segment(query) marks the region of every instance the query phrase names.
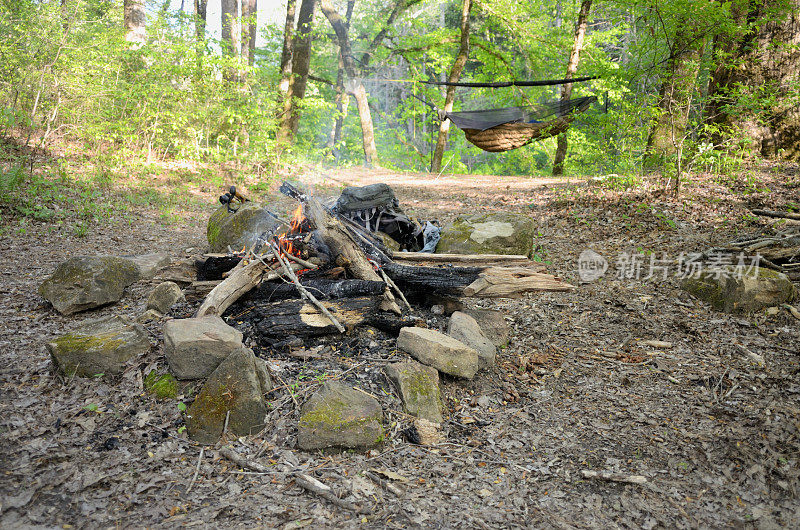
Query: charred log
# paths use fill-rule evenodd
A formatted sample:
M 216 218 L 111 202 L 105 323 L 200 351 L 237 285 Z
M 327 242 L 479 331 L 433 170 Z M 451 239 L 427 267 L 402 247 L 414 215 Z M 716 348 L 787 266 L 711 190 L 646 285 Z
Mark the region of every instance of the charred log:
M 380 281 L 352 280 L 335 280 L 322 278 L 312 279 L 303 277 L 302 282 L 304 287 L 320 300 L 339 299 L 367 296 L 379 296 L 383 294 L 385 287 L 385 283 Z M 251 301 L 276 302 L 284 300 L 297 299 L 301 297 L 295 286 L 291 284 L 272 282 L 266 282 L 251 291 L 244 297 L 242 301 Z
M 314 304 L 301 300 L 289 300 L 276 303 L 250 302 L 248 309 L 241 313 L 241 317 L 252 319 L 255 323 L 255 329 L 262 338 L 271 340 L 284 339 L 289 336 L 304 337 L 325 335 L 339 332 L 326 316 Z M 350 329 L 360 325 L 369 324 L 367 320 L 370 315 L 377 312 L 381 301 L 380 297 L 373 296 L 344 299 L 334 302 L 328 301 L 322 302 L 330 312 L 334 314 L 341 324 Z M 231 313 L 236 314 L 237 310 L 232 308 Z
M 433 293 L 441 295 L 460 295 L 465 287 L 477 280 L 482 269 L 473 267 L 429 267 L 400 265 L 396 263 L 384 265 L 383 269 L 386 273 L 406 294 L 417 291 L 429 294 Z
M 223 279 L 223 274 L 231 270 L 241 261 L 241 257 L 228 255 L 208 255 L 195 261 L 195 266 L 197 273 L 197 281 L 211 281 Z

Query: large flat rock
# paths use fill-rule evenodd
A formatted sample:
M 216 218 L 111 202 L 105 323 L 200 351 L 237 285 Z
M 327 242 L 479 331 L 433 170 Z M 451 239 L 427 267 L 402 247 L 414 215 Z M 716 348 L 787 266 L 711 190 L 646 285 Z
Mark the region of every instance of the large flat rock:
M 434 330 L 415 327 L 401 328 L 397 341 L 397 347 L 401 350 L 406 352 L 423 364 L 434 367 L 441 372 L 454 376 L 469 379 L 473 378 L 479 367 L 479 360 L 478 353 L 472 348 L 449 336 Z
M 370 396 L 338 382 L 327 382 L 302 407 L 298 430 L 298 447 L 308 451 L 330 447 L 353 448 L 369 448 L 383 442 L 384 434 L 381 424 L 383 414 L 380 404 Z
M 444 253 L 481 254 L 511 254 L 530 255 L 533 247 L 533 237 L 535 233 L 535 224 L 532 218 L 524 215 L 507 212 L 488 213 L 462 216 L 457 218 L 442 230 L 440 239 L 435 252 Z
M 42 283 L 39 289 L 39 294 L 52 304 L 59 313 L 68 315 L 106 305 L 118 301 L 122 296 L 125 288 L 142 278 L 139 269 L 135 263 L 128 259 L 109 256 L 99 256 L 97 257 L 73 257 L 59 264 L 53 274 Z
M 219 316 L 211 315 L 198 318 L 168 320 L 164 325 L 163 331 L 165 355 L 172 374 L 179 379 L 200 379 L 208 376 L 231 354 L 242 348 L 243 334 L 225 323 Z
M 118 316 L 110 316 L 88 322 L 78 328 L 47 343 L 47 348 L 55 364 L 62 373 L 87 377 L 92 377 L 99 374 L 112 375 L 121 374 L 129 360 L 149 351 L 150 343 L 147 332 L 139 325 Z
M 498 348 L 503 348 L 507 346 L 509 342 L 510 332 L 510 325 L 506 320 L 502 311 L 490 309 L 463 309 L 463 312 L 474 318 L 480 327 L 484 335 Z

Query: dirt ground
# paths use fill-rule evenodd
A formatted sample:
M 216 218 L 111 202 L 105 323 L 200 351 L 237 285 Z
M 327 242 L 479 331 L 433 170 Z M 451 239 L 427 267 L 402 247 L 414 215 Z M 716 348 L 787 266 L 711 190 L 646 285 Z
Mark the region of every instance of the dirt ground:
M 750 216 L 751 207 L 783 208 L 800 204 L 800 175 L 797 166 L 755 167 L 744 179 L 718 179 L 699 174 L 677 200 L 646 183 L 623 192 L 578 181 L 488 176 L 433 177 L 376 170 L 309 170 L 299 180 L 333 196 L 346 184 L 390 183 L 406 209 L 423 219 L 449 220 L 462 213 L 511 210 L 532 215 L 538 227 L 534 257 L 577 288 L 573 292 L 533 294 L 518 300 L 478 301 L 477 306 L 502 309 L 513 329 L 509 346 L 498 353 L 498 368 L 469 382 L 444 379 L 446 442 L 429 448 L 408 443 L 400 432 L 407 426 L 401 413 L 386 411 L 387 440 L 374 452 L 306 453 L 295 449 L 297 406 L 326 378 L 338 378 L 386 393 L 387 403 L 399 403 L 379 374 L 383 365 L 358 354 L 379 349 L 381 357 L 399 356 L 387 343 L 352 337 L 347 347 L 331 353 L 327 370 L 298 368 L 298 360 L 275 359 L 276 366 L 291 366 L 284 389 L 272 393 L 268 427 L 260 434 L 226 442 L 242 454 L 270 468 L 267 474 L 242 469 L 209 448 L 187 440 L 177 400 L 157 401 L 142 390 L 142 374 L 165 367 L 158 323 L 149 325 L 153 347 L 117 379 L 64 378 L 54 372 L 44 341 L 83 320 L 107 314 L 138 315 L 156 281 L 136 283 L 118 305 L 64 318 L 36 294 L 38 285 L 64 259 L 77 255 L 166 252 L 177 260 L 202 253 L 206 245 L 204 227 L 220 190 L 210 190 L 207 207 L 183 213 L 182 222 L 163 227 L 152 210 L 135 211 L 132 222 L 97 225 L 83 238 L 52 224 L 31 222 L 24 233 L 7 229 L 0 242 L 0 527 L 199 527 L 598 528 L 798 527 L 800 459 L 800 322 L 783 309 L 776 314 L 734 315 L 716 312 L 681 290 L 677 268 L 646 278 L 650 260 L 677 260 L 682 252 L 701 251 L 743 235 L 769 232 L 784 222 Z M 349 512 L 295 486 L 291 470 L 305 469 L 367 513 Z M 589 248 L 608 259 L 609 269 L 600 280 L 582 284 L 577 272 L 578 255 Z M 583 478 L 584 469 L 645 476 L 644 485 Z M 391 471 L 403 495 L 392 494 L 364 477 L 364 470 Z M 765 358 L 762 368 L 744 354 L 742 347 Z M 630 270 L 631 255 L 641 256 L 642 270 Z M 270 198 L 273 209 L 286 210 L 286 200 Z M 657 348 L 644 341 L 671 342 L 671 347 Z M 182 388 L 183 400 L 190 399 L 192 388 Z

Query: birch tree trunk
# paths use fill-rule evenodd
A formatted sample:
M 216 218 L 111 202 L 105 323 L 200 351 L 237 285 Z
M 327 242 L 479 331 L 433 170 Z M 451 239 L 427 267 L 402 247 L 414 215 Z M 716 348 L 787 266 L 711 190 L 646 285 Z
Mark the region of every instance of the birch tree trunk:
M 467 60 L 469 52 L 469 17 L 472 5 L 470 0 L 463 0 L 460 28 L 461 32 L 460 45 L 458 54 L 453 64 L 448 81 L 452 83 L 458 82 L 462 71 Z M 431 173 L 439 173 L 441 170 L 443 154 L 446 146 L 450 124 L 450 120 L 446 119 L 441 122 L 431 166 Z M 452 111 L 456 88 L 455 86 L 448 86 L 445 99 L 444 112 L 448 112 Z
M 592 0 L 583 0 L 580 9 L 575 28 L 574 41 L 567 68 L 565 79 L 572 79 L 576 73 L 588 23 L 588 17 L 592 2 Z M 552 172 L 553 176 L 563 175 L 564 171 L 564 164 L 568 147 L 567 132 L 557 135 L 557 148 L 555 154 Z M 566 102 L 571 98 L 572 88 L 572 83 L 566 83 L 561 86 L 561 98 L 562 102 Z
M 326 148 L 330 150 L 338 160 L 338 156 L 336 156 L 336 151 L 341 140 L 341 135 L 344 118 L 346 117 L 349 104 L 349 98 L 345 91 L 344 84 L 344 63 L 340 49 L 337 53 L 338 63 L 335 100 L 334 101 L 337 113 L 333 125 Z M 345 20 L 346 28 L 349 34 L 350 23 L 354 7 L 355 0 L 348 0 Z

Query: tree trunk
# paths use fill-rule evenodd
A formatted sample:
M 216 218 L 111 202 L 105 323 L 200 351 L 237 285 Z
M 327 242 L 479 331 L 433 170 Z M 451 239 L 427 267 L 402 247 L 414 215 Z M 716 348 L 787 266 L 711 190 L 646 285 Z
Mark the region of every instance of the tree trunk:
M 793 0 L 777 5 L 770 2 L 737 0 L 732 3 L 732 14 L 737 25 L 745 27 L 745 32 L 736 38 L 716 38 L 714 45 L 715 56 L 722 61 L 713 72 L 709 84 L 709 102 L 705 111 L 707 122 L 725 128 L 731 128 L 750 142 L 762 156 L 800 160 L 800 92 L 798 88 L 800 80 L 800 0 Z M 715 143 L 721 143 L 724 137 L 719 132 L 712 137 Z
M 583 46 L 584 39 L 588 22 L 588 17 L 592 2 L 592 0 L 583 0 L 581 6 L 575 28 L 574 41 L 568 64 L 565 79 L 572 79 L 577 70 L 581 50 Z M 557 138 L 557 148 L 555 154 L 552 172 L 553 176 L 563 175 L 564 171 L 564 164 L 568 146 L 567 133 L 560 133 Z M 561 99 L 563 103 L 571 99 L 572 83 L 567 83 L 562 85 L 561 90 Z
M 287 6 L 284 30 L 284 35 L 280 66 L 281 79 L 279 83 L 279 95 L 278 102 L 281 109 L 284 101 L 288 92 L 291 74 L 293 50 L 293 36 L 295 21 L 296 0 L 287 0 Z
M 194 6 L 196 18 L 195 21 L 195 36 L 198 43 L 202 43 L 205 38 L 205 33 L 207 21 L 207 14 L 208 0 L 194 0 Z
M 232 55 L 237 54 L 238 48 L 235 41 L 235 34 L 234 30 L 238 16 L 238 0 L 221 0 L 221 37 L 223 49 L 223 53 L 227 55 Z
M 702 55 L 704 51 L 704 37 L 696 34 L 691 25 L 685 24 L 676 33 L 659 93 L 658 114 L 651 125 L 644 162 L 644 169 L 650 169 L 662 166 L 666 158 L 681 154 L 683 144 L 687 135 L 686 131 Z M 676 183 L 679 182 L 680 175 L 676 175 Z
M 297 29 L 293 44 L 292 66 L 288 89 L 284 101 L 283 112 L 281 116 L 281 123 L 278 132 L 278 143 L 282 145 L 288 145 L 295 136 L 299 123 L 298 103 L 303 99 L 306 91 L 310 61 L 311 35 L 314 11 L 316 6 L 316 0 L 302 0 L 297 23 Z
M 377 151 L 374 139 L 373 124 L 369 107 L 366 90 L 361 81 L 355 65 L 345 22 L 332 6 L 329 0 L 322 0 L 321 5 L 322 10 L 335 32 L 339 45 L 345 71 L 349 79 L 346 85 L 347 92 L 352 94 L 356 100 L 362 131 L 362 141 L 366 165 L 370 166 L 377 157 Z
M 344 118 L 346 117 L 349 104 L 349 98 L 344 89 L 344 65 L 342 57 L 341 50 L 337 52 L 338 61 L 335 102 L 336 110 L 336 115 L 326 148 L 330 149 L 338 161 L 338 157 L 336 153 L 339 144 L 341 140 L 341 135 Z M 355 0 L 348 0 L 345 20 L 346 28 L 349 34 L 350 23 L 354 7 Z
M 471 0 L 464 0 L 462 8 L 461 25 L 460 24 L 461 33 L 460 46 L 458 54 L 453 64 L 448 81 L 452 83 L 458 82 L 462 71 L 467 60 L 469 51 L 469 17 L 471 9 Z M 441 122 L 431 166 L 431 173 L 439 173 L 441 170 L 443 153 L 446 145 L 450 122 L 447 118 Z M 448 112 L 452 111 L 456 87 L 448 85 L 445 99 L 444 112 Z
M 242 34 L 241 43 L 241 56 L 246 59 L 248 63 L 251 67 L 254 63 L 254 58 L 257 30 L 257 0 L 241 0 L 241 30 Z
M 125 40 L 130 43 L 130 48 L 135 49 L 141 47 L 146 38 L 146 21 L 145 4 L 144 0 L 124 0 L 123 6 L 124 22 L 126 33 Z

